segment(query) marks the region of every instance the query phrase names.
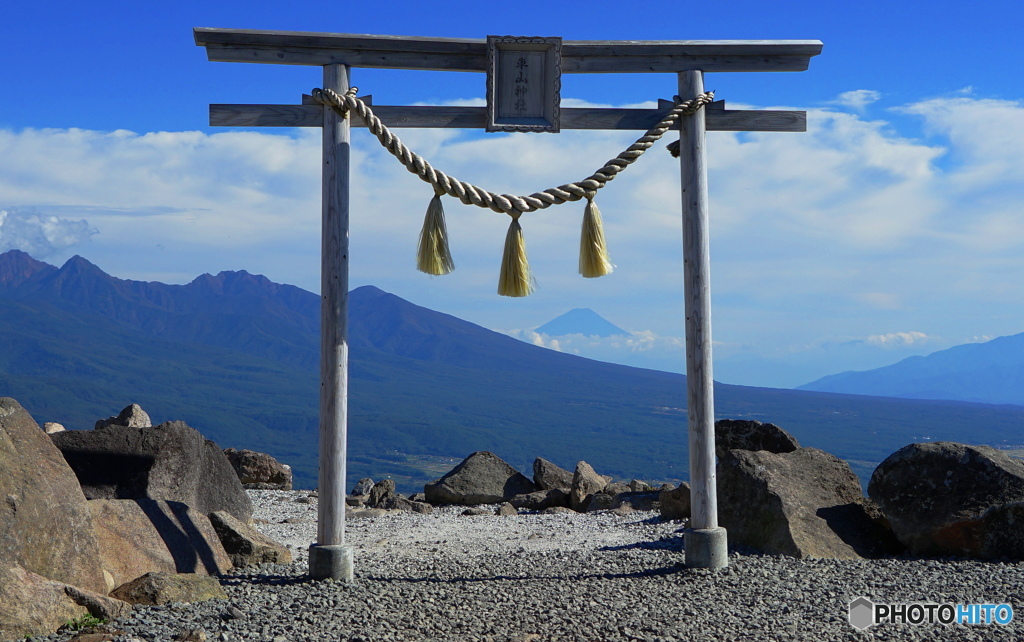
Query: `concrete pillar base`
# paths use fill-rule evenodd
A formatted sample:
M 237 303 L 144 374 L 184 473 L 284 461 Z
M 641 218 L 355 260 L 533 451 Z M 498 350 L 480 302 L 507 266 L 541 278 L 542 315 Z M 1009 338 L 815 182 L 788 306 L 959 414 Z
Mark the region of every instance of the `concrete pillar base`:
M 354 582 L 353 550 L 350 546 L 342 545 L 323 545 L 314 544 L 309 547 L 309 575 L 314 580 L 321 580 L 330 579 L 347 582 Z
M 684 535 L 685 566 L 692 568 L 699 568 L 720 569 L 728 566 L 727 533 L 725 528 L 718 527 L 709 529 L 685 529 Z

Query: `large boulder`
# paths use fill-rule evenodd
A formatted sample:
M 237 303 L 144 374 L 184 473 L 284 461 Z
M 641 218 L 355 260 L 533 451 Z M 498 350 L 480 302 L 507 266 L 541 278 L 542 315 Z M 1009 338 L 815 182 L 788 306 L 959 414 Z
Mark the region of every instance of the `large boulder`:
M 850 559 L 881 556 L 894 552 L 892 537 L 867 513 L 859 481 L 846 462 L 826 452 L 812 448 L 801 448 L 786 454 L 766 451 L 729 450 L 721 458 L 717 469 L 718 515 L 720 524 L 728 530 L 730 542 L 751 547 L 770 554 L 782 554 L 800 558 L 808 557 Z
M 112 577 L 114 586 L 118 586 L 150 572 L 191 573 L 214 575 L 226 572 L 232 568 L 232 562 L 208 517 L 183 503 L 143 499 L 139 500 L 93 500 L 88 502 L 96 529 L 104 568 Z
M 601 492 L 608 484 L 608 480 L 599 474 L 585 461 L 579 461 L 575 469 L 569 495 L 569 507 L 578 512 L 586 512 L 591 496 Z
M 252 504 L 233 468 L 219 447 L 183 422 L 174 421 L 147 428 L 112 425 L 92 431 L 64 431 L 50 436 L 76 474 L 86 497 L 90 499 L 151 499 L 186 503 L 204 515 L 224 509 L 243 522 L 252 523 Z
M 1024 463 L 992 448 L 947 442 L 910 444 L 888 457 L 874 471 L 868 487 L 869 496 L 877 502 L 899 540 L 915 555 L 961 556 L 985 559 L 1010 558 L 1018 561 L 1024 558 Z
M 511 500 L 516 495 L 530 493 L 537 490 L 535 484 L 491 452 L 481 451 L 470 455 L 452 470 L 441 478 L 424 486 L 425 500 L 432 505 L 449 504 L 473 505 L 499 503 Z
M 27 570 L 16 564 L 6 566 L 0 563 L 0 638 L 5 640 L 30 636 L 54 634 L 65 623 L 88 615 L 105 620 L 125 616 L 131 609 L 130 605 L 102 594 L 89 591 L 47 578 Z
M 534 462 L 533 466 L 534 474 L 533 479 L 535 484 L 539 490 L 547 490 L 556 489 L 568 493 L 571 489 L 573 477 L 573 473 L 562 468 L 547 460 L 538 457 Z
M 100 552 L 86 499 L 73 472 L 52 442 L 29 414 L 12 398 L 0 398 L 0 567 L 17 565 L 27 571 L 49 579 L 105 594 L 108 590 L 102 571 Z
M 790 434 L 778 426 L 770 423 L 764 423 L 754 420 L 723 419 L 715 422 L 715 446 L 716 456 L 721 458 L 726 451 L 734 449 L 753 451 L 763 450 L 775 453 L 793 452 L 800 447 L 799 442 Z
M 275 458 L 268 454 L 245 449 L 239 450 L 228 448 L 223 451 L 236 473 L 244 488 L 249 488 L 263 490 L 292 490 L 293 486 L 292 471 L 290 466 L 278 462 Z

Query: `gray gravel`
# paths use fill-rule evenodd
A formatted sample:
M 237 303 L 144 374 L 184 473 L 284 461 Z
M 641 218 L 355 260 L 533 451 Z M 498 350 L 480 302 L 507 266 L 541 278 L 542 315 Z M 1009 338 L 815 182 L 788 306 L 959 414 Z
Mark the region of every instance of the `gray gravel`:
M 316 503 L 296 503 L 306 492 L 251 491 L 262 532 L 294 547 L 296 563 L 239 570 L 221 579 L 230 600 L 135 609 L 131 617 L 111 624 L 124 633 L 118 640 L 170 640 L 186 629 L 202 629 L 209 640 L 332 641 L 451 640 L 537 641 L 688 640 L 1024 640 L 1024 629 L 1016 620 L 1007 626 L 878 625 L 862 634 L 847 623 L 848 602 L 861 595 L 878 602 L 1001 603 L 1024 604 L 1024 564 L 948 560 L 896 559 L 873 561 L 798 560 L 734 550 L 727 570 L 716 572 L 683 568 L 681 522 L 663 521 L 654 512 L 463 517 L 460 509 L 442 509 L 429 516 L 406 513 L 348 522 L 348 541 L 356 550 L 356 580 L 353 584 L 307 581 L 305 549 L 314 538 Z M 64 642 L 70 633 L 36 639 Z M 310 521 L 279 524 L 282 519 Z

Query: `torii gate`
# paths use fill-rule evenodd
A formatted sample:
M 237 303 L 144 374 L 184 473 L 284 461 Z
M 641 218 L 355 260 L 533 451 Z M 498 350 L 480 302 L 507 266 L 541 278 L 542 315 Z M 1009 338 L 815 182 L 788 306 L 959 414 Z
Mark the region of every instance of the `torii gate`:
M 323 87 L 342 95 L 350 88 L 350 67 L 488 72 L 488 107 L 376 106 L 372 110 L 388 127 L 485 128 L 489 131 L 557 131 L 561 129 L 648 129 L 665 116 L 674 104 L 661 100 L 657 109 L 560 108 L 557 78 L 529 112 L 508 89 L 502 89 L 502 74 L 511 74 L 512 61 L 500 72 L 503 55 L 538 61 L 549 72 L 578 73 L 677 73 L 680 100 L 695 98 L 704 92 L 704 72 L 804 71 L 823 46 L 818 40 L 680 41 L 565 41 L 555 38 L 490 37 L 485 40 L 195 28 L 195 43 L 206 48 L 209 61 L 323 66 Z M 321 323 L 322 327 L 321 364 L 318 539 L 310 548 L 310 577 L 353 580 L 352 550 L 345 543 L 345 505 L 348 361 L 347 330 L 350 126 L 366 126 L 362 120 L 305 98 L 300 105 L 210 105 L 211 126 L 323 127 Z M 725 528 L 718 526 L 715 469 L 708 214 L 705 131 L 806 132 L 806 113 L 801 111 L 726 110 L 720 101 L 679 121 L 683 222 L 690 481 L 691 485 L 691 528 L 685 532 L 685 564 L 690 567 L 721 568 L 728 564 Z

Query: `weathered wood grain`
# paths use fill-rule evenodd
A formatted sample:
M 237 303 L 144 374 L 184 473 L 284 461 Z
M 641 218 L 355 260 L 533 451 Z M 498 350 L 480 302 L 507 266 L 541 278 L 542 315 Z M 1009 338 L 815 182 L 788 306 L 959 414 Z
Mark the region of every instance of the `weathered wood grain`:
M 257 126 L 284 127 L 322 127 L 322 108 L 319 104 L 303 105 L 259 105 L 211 104 L 210 109 L 210 126 L 252 127 Z M 473 128 L 484 129 L 486 125 L 486 107 L 385 106 L 373 107 L 374 113 L 390 128 Z M 707 107 L 706 124 L 707 131 L 749 131 L 806 132 L 806 113 L 802 111 L 727 110 L 716 108 L 723 101 L 717 101 Z M 561 129 L 626 130 L 647 130 L 663 118 L 667 110 L 654 109 L 567 108 L 561 108 Z M 358 116 L 350 123 L 354 127 L 366 127 L 365 123 Z
M 210 126 L 246 127 L 323 127 L 323 106 L 319 104 L 311 105 L 282 105 L 210 104 Z
M 205 47 L 210 61 L 308 65 L 343 64 L 354 67 L 466 71 L 484 72 L 487 68 L 486 41 L 482 39 L 461 39 L 196 28 L 194 34 L 196 44 Z M 674 72 L 695 69 L 720 72 L 762 71 L 799 71 L 807 69 L 810 57 L 821 54 L 822 42 L 814 40 L 714 40 L 710 41 L 563 41 L 561 73 L 629 73 Z
M 321 368 L 319 454 L 318 546 L 344 545 L 345 541 L 345 486 L 346 476 L 348 363 L 347 321 L 348 295 L 350 134 L 349 119 L 332 109 L 322 110 L 323 143 L 321 291 Z M 349 69 L 341 65 L 324 66 L 324 86 L 342 94 L 349 88 Z
M 707 174 L 705 140 L 705 113 L 709 116 L 713 111 L 700 110 L 681 120 L 680 155 L 682 195 L 686 357 L 691 498 L 691 529 L 709 529 L 717 527 L 717 500 L 715 471 L 710 272 Z M 703 73 L 698 71 L 679 73 L 679 96 L 688 99 L 703 93 Z

